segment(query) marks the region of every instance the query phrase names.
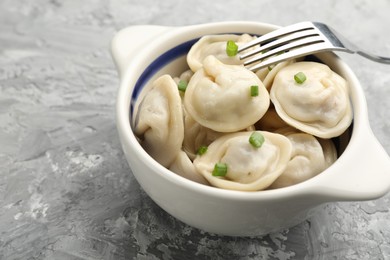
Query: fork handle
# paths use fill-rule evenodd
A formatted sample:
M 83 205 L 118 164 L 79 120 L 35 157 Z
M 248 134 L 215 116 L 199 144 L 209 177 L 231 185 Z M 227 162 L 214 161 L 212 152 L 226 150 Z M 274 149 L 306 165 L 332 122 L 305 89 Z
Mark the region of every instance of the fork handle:
M 357 50 L 356 53 L 360 55 L 373 61 L 386 64 L 390 64 L 390 57 L 387 57 L 381 56 L 366 52 L 366 51 Z

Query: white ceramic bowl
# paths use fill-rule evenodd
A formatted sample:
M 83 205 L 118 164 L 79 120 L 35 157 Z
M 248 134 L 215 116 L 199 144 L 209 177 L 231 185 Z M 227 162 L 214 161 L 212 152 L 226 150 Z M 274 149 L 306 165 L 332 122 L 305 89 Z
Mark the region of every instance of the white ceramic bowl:
M 176 218 L 194 227 L 213 233 L 235 236 L 243 236 L 262 235 L 295 225 L 310 217 L 314 209 L 326 202 L 369 200 L 381 197 L 390 190 L 390 159 L 371 131 L 368 120 L 365 97 L 359 82 L 350 68 L 331 52 L 316 56 L 349 82 L 351 89 L 350 96 L 354 110 L 353 131 L 349 142 L 344 152 L 332 166 L 315 177 L 302 183 L 281 189 L 252 192 L 243 192 L 220 189 L 199 184 L 186 179 L 166 169 L 149 156 L 137 141 L 130 124 L 133 106 L 142 88 L 159 75 L 166 73 L 177 75 L 183 71 L 183 66 L 186 66 L 185 55 L 194 41 L 203 35 L 225 33 L 247 33 L 261 35 L 277 28 L 273 25 L 250 22 L 222 22 L 182 27 L 134 26 L 126 28 L 117 33 L 112 42 L 112 53 L 120 75 L 121 83 L 117 100 L 117 126 L 124 153 L 134 175 L 147 194 L 163 209 Z

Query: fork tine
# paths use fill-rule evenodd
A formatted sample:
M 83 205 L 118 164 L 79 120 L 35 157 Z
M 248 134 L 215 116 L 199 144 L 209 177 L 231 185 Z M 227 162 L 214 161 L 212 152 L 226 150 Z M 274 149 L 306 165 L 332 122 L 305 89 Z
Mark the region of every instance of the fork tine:
M 318 35 L 308 37 L 295 41 L 282 45 L 269 51 L 262 54 L 256 56 L 248 60 L 244 61 L 244 63 L 243 63 L 245 66 L 263 60 L 267 58 L 278 54 L 287 51 L 291 51 L 291 49 L 297 48 L 302 46 L 309 45 L 317 43 L 324 42 L 324 39 Z
M 301 39 L 307 37 L 319 35 L 317 31 L 308 29 L 308 30 L 301 31 L 292 33 L 288 35 L 275 40 L 265 44 L 255 49 L 245 53 L 239 56 L 240 59 L 245 59 L 261 52 L 269 51 L 269 50 L 282 45 L 289 43 L 289 42 Z
M 319 42 L 317 43 L 312 44 L 299 48 L 293 49 L 280 55 L 276 56 L 274 56 L 260 63 L 254 65 L 248 68 L 249 70 L 254 71 L 289 59 L 297 58 L 305 56 L 309 53 L 312 54 L 325 51 L 334 50 L 338 50 L 338 47 L 329 45 L 327 42 Z
M 313 24 L 310 22 L 303 22 L 299 23 L 284 27 L 281 28 L 263 35 L 256 39 L 246 44 L 239 46 L 238 51 L 239 52 L 243 51 L 247 49 L 256 45 L 263 44 L 261 43 L 267 42 L 279 37 L 296 32 L 310 29 L 314 28 Z

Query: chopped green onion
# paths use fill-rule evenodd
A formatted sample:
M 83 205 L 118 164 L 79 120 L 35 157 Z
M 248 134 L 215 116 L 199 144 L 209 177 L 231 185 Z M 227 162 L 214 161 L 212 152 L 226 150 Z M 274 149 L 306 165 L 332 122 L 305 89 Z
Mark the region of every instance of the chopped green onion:
M 270 65 L 266 68 L 268 68 L 268 71 L 270 71 L 274 68 L 276 68 L 274 67 L 278 64 L 274 64 Z
M 254 97 L 259 95 L 259 87 L 256 85 L 252 85 L 250 88 L 250 94 L 253 98 Z
M 226 48 L 226 52 L 229 57 L 233 57 L 233 56 L 237 55 L 238 51 L 238 46 L 234 41 L 230 40 L 228 42 L 227 40 Z
M 260 148 L 263 144 L 265 140 L 264 136 L 259 132 L 253 132 L 250 136 L 249 138 L 249 142 L 252 146 L 256 148 Z
M 216 163 L 214 167 L 214 169 L 212 173 L 213 176 L 222 176 L 222 177 L 226 175 L 227 173 L 227 164 L 223 163 Z
M 185 92 L 188 84 L 187 83 L 186 81 L 182 80 L 180 80 L 178 84 L 178 87 L 179 91 Z
M 298 73 L 294 75 L 294 79 L 296 83 L 301 84 L 306 80 L 306 77 L 304 73 L 302 72 L 298 72 Z
M 203 145 L 201 146 L 197 149 L 197 150 L 196 154 L 201 155 L 205 154 L 207 151 L 208 147 Z

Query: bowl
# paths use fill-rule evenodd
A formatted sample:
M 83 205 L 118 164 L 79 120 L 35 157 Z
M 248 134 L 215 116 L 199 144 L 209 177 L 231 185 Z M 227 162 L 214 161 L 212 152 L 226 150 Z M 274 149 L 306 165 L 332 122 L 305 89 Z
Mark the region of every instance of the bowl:
M 140 145 L 131 127 L 136 102 L 141 98 L 144 88 L 147 88 L 154 79 L 163 74 L 179 75 L 186 66 L 185 55 L 193 44 L 201 37 L 205 35 L 227 33 L 246 33 L 260 35 L 279 28 L 278 26 L 255 22 L 221 22 L 179 27 L 172 27 L 145 25 L 131 26 L 118 32 L 113 39 L 111 46 L 112 55 L 118 70 L 121 81 L 117 97 L 116 116 L 117 128 L 124 153 L 133 174 L 143 189 L 153 201 L 172 216 L 189 225 L 211 233 L 233 236 L 252 236 L 263 235 L 294 226 L 310 217 L 324 204 L 337 201 L 359 201 L 376 199 L 386 194 L 390 189 L 390 158 L 373 134 L 369 125 L 366 101 L 361 85 L 352 71 L 339 57 L 332 53 L 320 53 L 316 57 L 346 79 L 350 85 L 350 99 L 353 107 L 354 115 L 351 134 L 344 151 L 333 165 L 315 177 L 295 185 L 279 189 L 249 192 L 226 190 L 200 184 L 184 178 L 172 172 L 155 161 Z

